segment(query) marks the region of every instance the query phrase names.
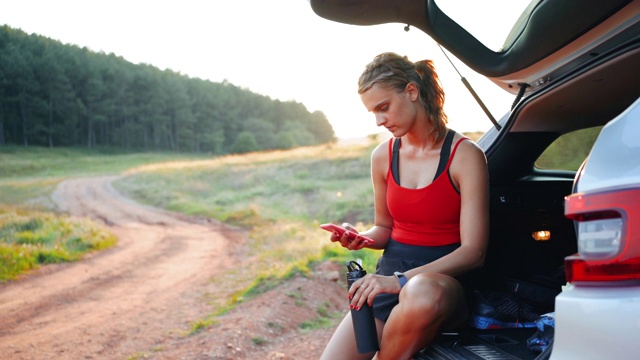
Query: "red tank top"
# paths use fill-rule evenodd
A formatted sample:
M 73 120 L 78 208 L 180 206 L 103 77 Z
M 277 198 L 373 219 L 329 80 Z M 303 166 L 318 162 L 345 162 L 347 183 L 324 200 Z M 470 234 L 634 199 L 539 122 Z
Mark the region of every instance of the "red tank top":
M 459 144 L 467 139 L 463 138 L 456 142 L 443 172 L 430 184 L 425 187 L 417 189 L 404 188 L 396 183 L 392 174 L 392 148 L 393 138 L 389 142 L 389 170 L 387 176 L 387 190 L 386 199 L 388 208 L 393 220 L 391 238 L 402 243 L 423 246 L 441 246 L 460 243 L 460 222 L 461 196 L 454 186 L 449 176 L 449 169 Z

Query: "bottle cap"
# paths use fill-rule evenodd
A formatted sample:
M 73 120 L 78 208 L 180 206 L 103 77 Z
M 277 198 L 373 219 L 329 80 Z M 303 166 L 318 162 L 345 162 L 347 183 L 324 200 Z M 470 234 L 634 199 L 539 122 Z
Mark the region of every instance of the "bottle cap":
M 366 275 L 366 272 L 361 265 L 361 264 L 356 261 L 352 260 L 348 261 L 346 265 L 348 270 L 347 275 L 348 278 L 358 278 L 362 277 Z

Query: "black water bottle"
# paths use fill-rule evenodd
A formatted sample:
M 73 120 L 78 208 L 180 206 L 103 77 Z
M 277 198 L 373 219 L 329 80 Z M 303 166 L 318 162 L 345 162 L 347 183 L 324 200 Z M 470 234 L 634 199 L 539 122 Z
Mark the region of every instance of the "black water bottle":
M 371 307 L 365 302 L 359 310 L 351 309 L 351 314 L 355 335 L 358 353 L 363 354 L 378 351 L 379 347 L 375 321 Z M 358 262 L 354 261 L 349 261 L 347 264 L 347 281 L 348 289 L 357 280 L 365 276 L 366 272 Z

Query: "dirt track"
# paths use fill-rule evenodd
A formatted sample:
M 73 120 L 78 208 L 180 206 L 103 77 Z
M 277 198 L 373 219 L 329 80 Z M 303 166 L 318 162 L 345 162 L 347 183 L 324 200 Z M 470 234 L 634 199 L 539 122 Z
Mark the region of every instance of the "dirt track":
M 326 329 L 310 333 L 298 332 L 299 321 L 317 316 L 314 310 L 318 303 L 331 304 L 330 311 L 339 312 L 346 301 L 343 289 L 335 283 L 322 278 L 310 279 L 299 278 L 240 307 L 221 319 L 219 325 L 192 336 L 183 335 L 191 322 L 201 319 L 212 311 L 205 298 L 214 291 L 217 296 L 227 296 L 233 289 L 212 287 L 210 279 L 230 269 L 241 252 L 244 234 L 212 221 L 190 218 L 137 204 L 119 195 L 110 185 L 115 176 L 69 180 L 61 183 L 53 195 L 53 200 L 61 210 L 75 216 L 87 216 L 104 222 L 120 239 L 116 247 L 87 257 L 79 262 L 45 267 L 17 281 L 0 285 L 0 359 L 122 359 L 142 357 L 146 358 L 225 359 L 315 359 L 333 330 Z M 290 300 L 292 292 L 300 292 L 307 304 Z

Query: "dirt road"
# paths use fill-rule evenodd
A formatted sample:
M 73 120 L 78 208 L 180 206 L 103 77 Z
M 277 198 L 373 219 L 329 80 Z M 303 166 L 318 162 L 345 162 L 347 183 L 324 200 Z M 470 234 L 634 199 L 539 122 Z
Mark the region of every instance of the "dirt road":
M 321 304 L 333 313 L 341 311 L 345 302 L 343 288 L 324 276 L 296 279 L 239 307 L 216 321 L 216 325 L 195 335 L 185 335 L 191 323 L 204 318 L 213 311 L 206 298 L 214 293 L 218 296 L 228 296 L 234 289 L 212 285 L 211 279 L 231 269 L 242 251 L 245 234 L 213 221 L 191 218 L 140 205 L 118 194 L 111 185 L 115 177 L 101 177 L 68 180 L 60 184 L 52 198 L 61 210 L 75 216 L 87 216 L 104 222 L 119 239 L 117 247 L 88 256 L 80 262 L 45 267 L 17 281 L 0 285 L 0 359 L 133 359 L 137 358 L 180 359 L 316 359 L 333 330 L 327 328 L 308 332 L 299 331 L 300 321 L 317 318 L 316 308 Z

